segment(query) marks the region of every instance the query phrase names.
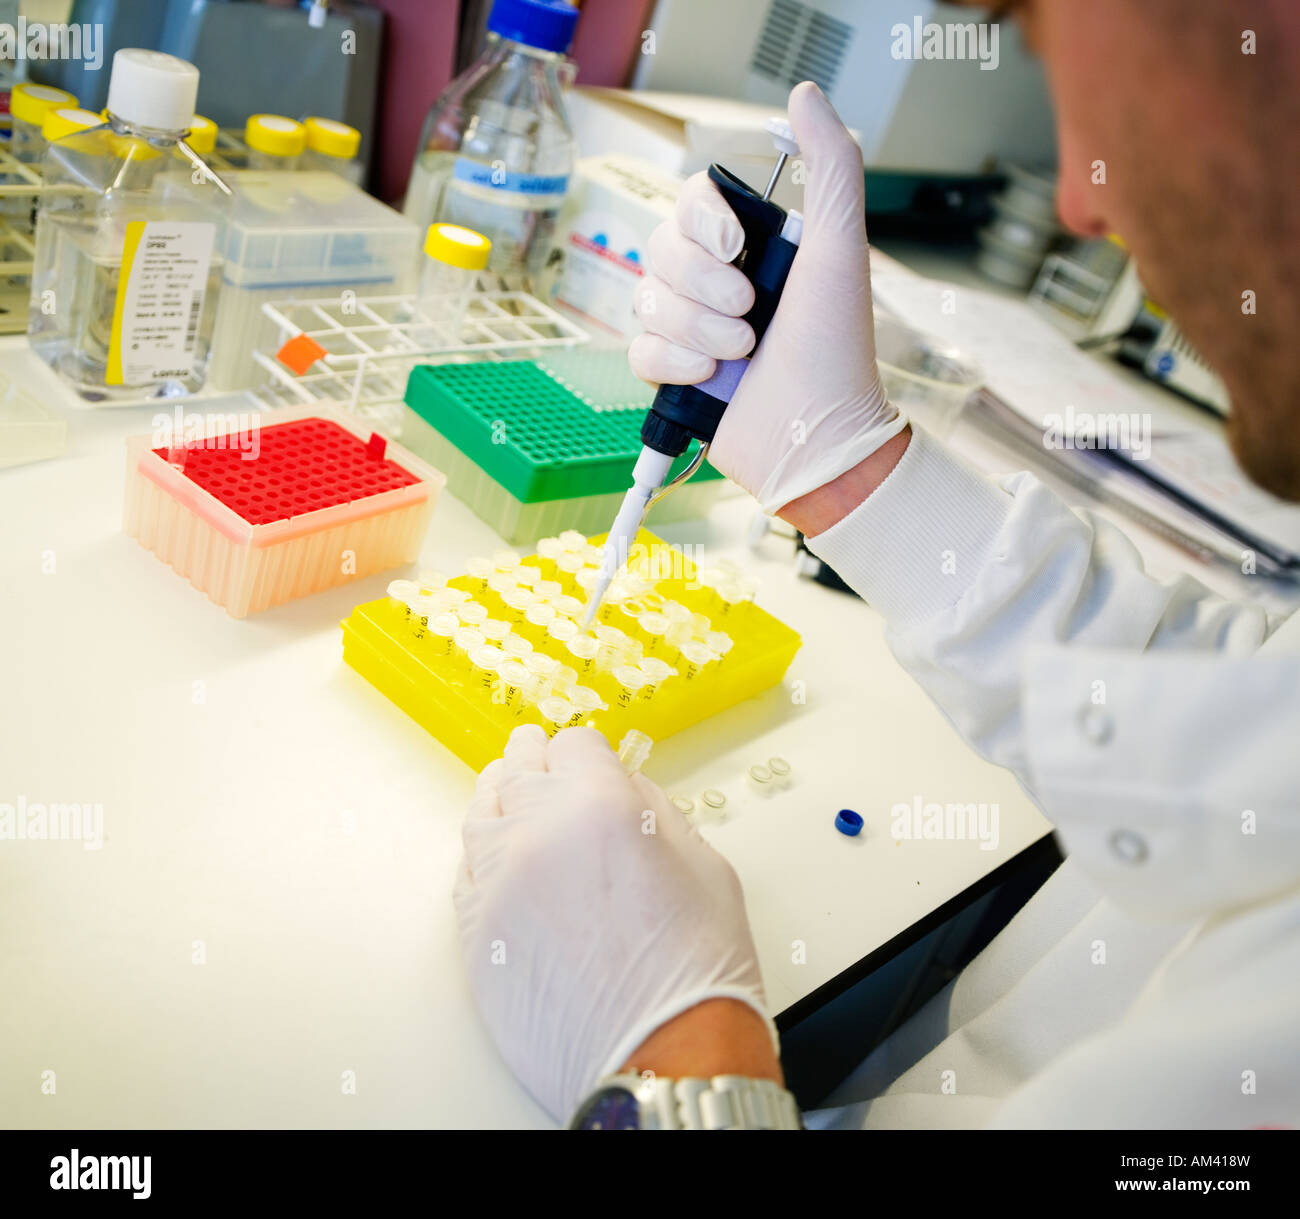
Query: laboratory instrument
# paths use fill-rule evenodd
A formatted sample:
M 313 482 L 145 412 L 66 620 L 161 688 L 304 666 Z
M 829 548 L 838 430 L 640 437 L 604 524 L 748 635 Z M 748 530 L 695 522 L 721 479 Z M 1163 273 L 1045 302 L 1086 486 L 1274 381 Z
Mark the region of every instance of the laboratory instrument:
M 627 492 L 611 527 L 599 576 L 588 605 L 587 620 L 591 621 L 650 508 L 693 475 L 706 458 L 708 450 L 726 408 L 750 363 L 748 357 L 719 362 L 712 376 L 698 385 L 660 385 L 641 429 L 642 448 L 632 471 L 633 487 Z M 788 158 L 799 153 L 790 124 L 776 117 L 767 123 L 778 157 L 761 195 L 716 162 L 707 173 L 741 224 L 744 235 L 742 249 L 734 261 L 754 286 L 755 302 L 745 317 L 753 329 L 757 347 L 774 315 L 802 233 L 802 216 L 796 211 L 787 212 L 770 199 Z M 682 456 L 693 439 L 699 443 L 691 462 L 678 473 L 672 474 L 673 463 Z
M 425 590 L 397 581 L 383 598 L 357 606 L 343 624 L 343 660 L 476 771 L 501 754 L 513 728 L 531 722 L 550 732 L 587 723 L 623 752 L 626 765 L 639 765 L 650 745 L 781 682 L 800 644 L 797 633 L 749 601 L 737 609 L 723 631 L 709 614 L 709 594 L 698 586 L 693 565 L 686 559 L 669 575 L 658 575 L 650 556 L 670 549 L 649 532 L 639 536 L 647 561 L 634 563 L 606 603 L 602 620 L 586 631 L 577 623 L 584 603 L 573 594 L 600 563 L 600 549 L 575 530 L 540 542 L 537 553 L 522 559 L 510 553 L 472 561 L 440 589 Z M 676 625 L 659 657 L 650 654 L 656 643 L 642 628 L 646 602 L 659 604 Z M 476 635 L 457 641 L 456 629 L 438 617 L 454 613 L 461 628 L 475 622 Z M 705 662 L 689 666 L 681 654 L 695 645 L 708 649 Z M 488 642 L 488 623 L 506 625 L 492 629 L 496 642 Z
M 218 416 L 216 426 L 197 439 L 171 433 L 168 443 L 158 447 L 156 435 L 128 440 L 124 530 L 236 618 L 416 559 L 435 505 L 445 482 L 443 476 L 407 451 L 364 429 L 339 411 L 315 409 L 279 412 L 262 423 Z
M 87 401 L 172 397 L 194 392 L 204 385 L 221 278 L 218 244 L 229 189 L 184 139 L 194 117 L 199 72 L 183 60 L 149 50 L 123 49 L 114 57 L 105 124 L 72 133 L 49 146 L 41 164 L 46 190 L 40 195 L 28 330 L 32 349 Z
M 496 287 L 531 291 L 552 250 L 558 216 L 568 191 L 574 160 L 574 143 L 561 94 L 573 78 L 573 65 L 566 59 L 579 11 L 564 0 L 495 0 L 488 21 L 488 44 L 481 57 L 447 87 L 426 118 L 403 209 L 421 228 L 442 220 L 483 232 L 493 242 L 489 270 L 498 278 Z

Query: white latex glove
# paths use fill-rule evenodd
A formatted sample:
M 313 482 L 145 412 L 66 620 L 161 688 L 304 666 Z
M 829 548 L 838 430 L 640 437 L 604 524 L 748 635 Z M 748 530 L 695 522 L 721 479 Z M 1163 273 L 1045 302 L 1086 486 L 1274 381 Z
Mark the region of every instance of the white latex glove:
M 791 92 L 787 109 L 806 171 L 803 237 L 774 318 L 719 427 L 710 454 L 712 464 L 752 493 L 770 514 L 853 468 L 906 426 L 906 421 L 888 401 L 876 367 L 861 152 L 817 86 L 805 81 Z M 732 262 L 744 242 L 741 225 L 705 173 L 690 177 L 679 195 L 675 218 L 654 231 L 648 249 L 651 272 L 636 292 L 636 313 L 648 332 L 634 339 L 628 355 L 634 373 L 652 383 L 693 384 L 711 376 L 717 361 L 747 355 L 755 342 L 752 330 L 741 318 L 753 304 L 753 288 Z
M 465 855 L 454 898 L 471 989 L 497 1047 L 516 1075 L 550 1113 L 564 1122 L 599 1078 L 616 1071 L 657 1027 L 708 998 L 732 998 L 746 1003 L 764 1018 L 775 1041 L 738 878 L 726 860 L 708 845 L 656 785 L 639 775 L 627 776 L 605 740 L 591 728 L 566 729 L 549 740 L 539 727 L 528 725 L 513 732 L 503 757 L 481 773 L 463 831 Z

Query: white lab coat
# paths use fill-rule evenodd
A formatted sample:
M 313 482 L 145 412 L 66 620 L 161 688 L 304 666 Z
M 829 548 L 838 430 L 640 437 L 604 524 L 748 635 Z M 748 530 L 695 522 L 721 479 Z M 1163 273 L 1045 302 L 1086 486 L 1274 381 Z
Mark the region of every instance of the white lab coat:
M 811 1127 L 1300 1127 L 1300 614 L 1276 628 L 1259 607 L 1225 602 L 1188 577 L 1163 585 L 1145 574 L 1136 551 L 1117 529 L 1065 504 L 1028 474 L 986 481 L 918 431 L 894 473 L 860 508 L 809 545 L 886 616 L 896 654 L 978 752 L 1013 770 L 1055 825 L 1068 859 L 1009 925 L 957 979 L 872 1054 L 807 1122 Z

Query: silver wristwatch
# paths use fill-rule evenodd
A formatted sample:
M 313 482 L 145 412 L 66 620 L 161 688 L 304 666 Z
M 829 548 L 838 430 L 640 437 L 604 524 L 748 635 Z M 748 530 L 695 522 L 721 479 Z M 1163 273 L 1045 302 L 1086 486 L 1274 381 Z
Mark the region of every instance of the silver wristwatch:
M 793 1130 L 801 1128 L 799 1109 L 793 1095 L 772 1081 L 734 1075 L 699 1078 L 670 1079 L 631 1073 L 606 1077 L 580 1106 L 569 1127 L 575 1130 L 761 1130 Z

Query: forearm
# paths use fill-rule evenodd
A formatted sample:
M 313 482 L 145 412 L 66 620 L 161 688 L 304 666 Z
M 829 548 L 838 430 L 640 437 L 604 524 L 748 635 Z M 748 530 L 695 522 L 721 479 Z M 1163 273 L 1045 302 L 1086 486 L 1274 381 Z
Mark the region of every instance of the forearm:
M 767 1025 L 749 1005 L 730 999 L 714 999 L 702 1002 L 661 1026 L 645 1040 L 623 1065 L 621 1070 L 640 1073 L 648 1071 L 667 1078 L 708 1078 L 718 1075 L 739 1075 L 784 1083 L 780 1065 Z

